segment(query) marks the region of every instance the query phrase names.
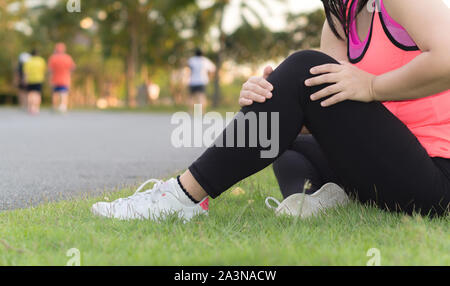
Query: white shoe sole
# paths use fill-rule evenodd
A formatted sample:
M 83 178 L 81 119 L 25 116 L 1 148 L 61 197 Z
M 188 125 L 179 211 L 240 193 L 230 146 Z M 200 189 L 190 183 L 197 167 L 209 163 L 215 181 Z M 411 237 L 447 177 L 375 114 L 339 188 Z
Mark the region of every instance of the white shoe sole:
M 137 216 L 136 218 L 126 217 L 122 218 L 118 217 L 114 217 L 113 212 L 106 209 L 108 207 L 102 208 L 102 203 L 95 203 L 91 208 L 91 212 L 96 216 L 107 218 L 114 218 L 120 220 L 127 220 L 138 219 L 147 220 L 164 220 L 164 218 L 172 215 L 177 214 L 179 218 L 185 221 L 189 221 L 193 218 L 200 215 L 208 215 L 209 211 L 200 211 L 194 208 L 184 210 L 182 215 L 180 211 L 176 212 L 170 212 L 165 214 L 163 213 L 158 217 L 154 217 L 152 216 L 148 218 L 142 217 Z M 108 203 L 103 203 L 106 204 Z
M 349 198 L 342 188 L 336 184 L 332 183 L 328 183 L 312 195 L 298 194 L 292 195 L 283 201 L 277 209 L 276 212 L 277 215 L 286 215 L 304 218 L 310 217 L 329 209 L 339 206 L 345 205 L 349 203 Z

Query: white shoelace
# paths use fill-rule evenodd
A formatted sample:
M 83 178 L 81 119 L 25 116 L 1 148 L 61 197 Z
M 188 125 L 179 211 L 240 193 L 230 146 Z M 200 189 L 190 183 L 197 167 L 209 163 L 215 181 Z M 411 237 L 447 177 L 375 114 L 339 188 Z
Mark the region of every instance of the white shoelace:
M 273 197 L 267 197 L 265 201 L 266 206 L 270 209 L 277 209 L 281 203 L 275 198 Z M 275 203 L 277 206 L 275 207 L 270 204 L 271 201 Z
M 145 199 L 149 198 L 153 199 L 156 194 L 160 193 L 161 186 L 163 185 L 164 181 L 155 179 L 150 179 L 142 184 L 135 192 L 134 194 L 126 198 L 119 199 L 118 202 L 129 200 L 132 200 L 138 198 L 142 198 L 141 197 Z M 154 184 L 153 188 L 143 192 L 141 191 L 145 188 L 144 187 L 151 183 L 155 183 Z M 143 196 L 149 194 L 150 194 L 151 192 L 151 197 Z
M 282 203 L 275 198 L 273 197 L 267 197 L 265 201 L 266 206 L 270 209 L 278 209 L 278 208 Z M 308 180 L 306 180 L 303 188 L 303 192 L 302 192 L 304 195 L 300 203 L 301 207 L 303 207 L 304 199 L 305 201 L 306 190 L 311 188 L 311 182 Z M 274 202 L 277 206 L 275 207 L 270 204 L 270 201 Z

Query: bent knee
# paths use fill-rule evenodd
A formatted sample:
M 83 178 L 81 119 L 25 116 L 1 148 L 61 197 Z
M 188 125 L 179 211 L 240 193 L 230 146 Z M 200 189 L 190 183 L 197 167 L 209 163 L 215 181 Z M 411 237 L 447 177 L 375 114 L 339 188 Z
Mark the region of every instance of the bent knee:
M 287 58 L 285 62 L 293 65 L 300 68 L 306 68 L 309 73 L 309 69 L 315 66 L 331 63 L 338 64 L 339 62 L 335 59 L 328 55 L 322 52 L 314 50 L 302 50 L 304 51 L 299 51 L 292 54 Z
M 291 59 L 295 61 L 299 61 L 303 62 L 314 61 L 326 63 L 328 62 L 339 63 L 335 59 L 328 55 L 320 51 L 316 50 L 300 50 L 302 51 L 297 51 L 291 54 L 287 59 Z
M 270 75 L 268 79 L 271 83 L 276 85 L 276 83 L 283 84 L 288 84 L 293 82 L 297 82 L 301 78 L 310 77 L 311 75 L 310 71 L 312 67 L 329 63 L 338 63 L 335 59 L 319 51 L 311 50 L 302 50 L 304 51 L 299 51 L 292 54 L 281 63 L 274 72 Z

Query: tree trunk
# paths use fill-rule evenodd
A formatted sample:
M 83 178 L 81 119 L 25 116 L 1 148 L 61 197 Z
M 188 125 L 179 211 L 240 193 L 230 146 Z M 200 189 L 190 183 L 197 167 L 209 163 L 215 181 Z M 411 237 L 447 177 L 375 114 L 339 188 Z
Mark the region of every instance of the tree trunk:
M 221 95 L 220 78 L 220 72 L 222 65 L 222 58 L 221 51 L 219 51 L 215 62 L 216 68 L 214 79 L 214 86 L 213 103 L 213 107 L 218 107 L 221 101 L 222 93 Z
M 222 67 L 223 61 L 223 55 L 225 48 L 225 41 L 226 35 L 224 31 L 223 30 L 223 20 L 224 12 L 223 10 L 220 14 L 219 29 L 220 33 L 219 40 L 219 49 L 217 53 L 217 57 L 215 62 L 216 68 L 214 80 L 214 88 L 213 103 L 213 107 L 217 107 L 221 104 L 222 95 L 220 83 L 220 72 Z
M 130 40 L 130 50 L 128 51 L 126 67 L 127 67 L 127 103 L 129 107 L 136 107 L 136 99 L 137 93 L 135 80 L 136 76 L 137 65 L 138 59 L 138 34 L 136 22 L 134 15 L 131 15 L 129 24 Z

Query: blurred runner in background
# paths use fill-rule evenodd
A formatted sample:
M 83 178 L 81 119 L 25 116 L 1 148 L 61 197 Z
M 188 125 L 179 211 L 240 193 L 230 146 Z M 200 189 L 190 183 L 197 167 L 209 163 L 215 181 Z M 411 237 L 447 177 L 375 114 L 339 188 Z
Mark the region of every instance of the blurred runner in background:
M 31 53 L 31 57 L 24 65 L 24 70 L 25 80 L 27 85 L 28 99 L 28 110 L 30 114 L 35 115 L 39 114 L 40 110 L 40 106 L 42 98 L 42 87 L 45 79 L 46 69 L 46 63 L 44 59 L 38 55 L 38 51 L 34 49 Z
M 71 56 L 66 53 L 66 45 L 63 43 L 57 43 L 55 47 L 54 54 L 49 58 L 49 62 L 48 64 L 51 75 L 51 84 L 53 89 L 52 100 L 54 110 L 57 110 L 61 112 L 67 112 L 69 100 L 68 99 L 71 82 L 71 74 L 76 66 Z
M 191 71 L 189 86 L 190 90 L 190 105 L 194 107 L 194 104 L 201 104 L 204 111 L 207 104 L 206 91 L 206 87 L 209 82 L 209 75 L 215 72 L 216 66 L 208 58 L 204 57 L 202 52 L 199 48 L 195 52 L 195 56 L 191 57 L 188 62 L 188 65 Z

